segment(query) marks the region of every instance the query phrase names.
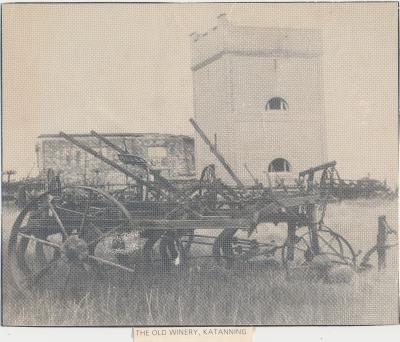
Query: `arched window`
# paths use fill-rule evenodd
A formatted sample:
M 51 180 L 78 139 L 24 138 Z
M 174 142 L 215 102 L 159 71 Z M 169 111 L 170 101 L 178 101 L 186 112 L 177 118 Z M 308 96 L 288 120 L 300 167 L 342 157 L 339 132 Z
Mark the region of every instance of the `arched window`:
M 289 172 L 291 171 L 291 167 L 289 163 L 286 159 L 280 158 L 276 158 L 269 164 L 268 168 L 268 172 Z
M 288 104 L 283 98 L 279 97 L 274 97 L 269 100 L 268 101 L 266 105 L 266 110 L 288 110 Z

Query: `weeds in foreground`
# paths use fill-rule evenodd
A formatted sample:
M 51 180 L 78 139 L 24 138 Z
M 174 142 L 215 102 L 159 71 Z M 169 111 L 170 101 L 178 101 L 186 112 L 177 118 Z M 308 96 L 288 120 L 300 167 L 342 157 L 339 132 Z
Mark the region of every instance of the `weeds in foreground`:
M 23 326 L 35 325 L 50 326 L 192 325 L 287 325 L 394 324 L 398 322 L 398 285 L 397 253 L 391 268 L 379 274 L 374 271 L 357 275 L 350 284 L 327 284 L 302 280 L 287 282 L 282 270 L 264 266 L 239 268 L 228 271 L 215 265 L 211 260 L 188 270 L 176 269 L 169 273 L 157 272 L 139 275 L 134 278 L 128 278 L 123 274 L 115 274 L 101 283 L 88 288 L 77 299 L 65 298 L 48 289 L 37 293 L 29 299 L 20 296 L 8 281 L 7 277 L 3 278 L 3 324 Z M 392 223 L 397 221 L 397 206 L 384 203 L 379 206 L 374 204 L 366 210 L 355 202 L 328 207 L 327 221 L 349 240 L 353 245 L 366 251 L 376 240 L 376 217 L 385 212 Z M 9 229 L 16 215 L 16 211 L 7 209 L 3 213 L 3 248 L 7 242 Z M 8 263 L 3 249 L 3 266 Z
M 80 326 L 163 325 L 281 325 L 365 324 L 390 321 L 391 313 L 395 319 L 395 305 L 389 301 L 382 303 L 379 281 L 384 286 L 389 283 L 384 280 L 372 279 L 371 275 L 359 275 L 351 284 L 327 284 L 302 280 L 288 283 L 281 270 L 260 270 L 248 269 L 245 274 L 242 270 L 235 270 L 228 274 L 217 269 L 195 270 L 188 272 L 173 272 L 169 274 L 156 274 L 120 285 L 109 282 L 87 291 L 78 298 L 68 299 L 57 296 L 49 290 L 35 293 L 33 297 L 28 299 L 17 295 L 9 289 L 4 297 L 6 301 L 4 308 L 4 325 Z

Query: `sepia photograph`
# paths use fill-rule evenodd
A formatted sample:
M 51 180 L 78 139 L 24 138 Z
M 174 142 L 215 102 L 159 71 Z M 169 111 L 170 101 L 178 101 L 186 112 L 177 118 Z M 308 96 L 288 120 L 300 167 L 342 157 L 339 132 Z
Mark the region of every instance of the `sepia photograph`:
M 2 45 L 2 111 L 1 254 L 2 326 L 30 326 L 136 326 L 208 326 L 206 333 L 228 335 L 244 326 L 399 325 L 398 202 L 398 2 L 333 3 L 236 3 L 2 3 L 1 17 Z

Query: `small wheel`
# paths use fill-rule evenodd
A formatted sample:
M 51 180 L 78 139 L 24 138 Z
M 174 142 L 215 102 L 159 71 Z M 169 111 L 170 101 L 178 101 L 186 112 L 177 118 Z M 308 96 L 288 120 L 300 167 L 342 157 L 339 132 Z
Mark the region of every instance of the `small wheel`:
M 159 241 L 163 234 L 163 231 L 159 230 L 146 230 L 142 232 L 141 233 L 141 237 L 145 239 L 145 242 L 143 248 L 142 255 L 145 268 L 149 268 L 153 267 L 154 262 L 156 258 L 155 247 L 156 243 Z
M 215 241 L 212 247 L 212 253 L 214 258 L 218 264 L 223 264 L 226 268 L 230 269 L 234 265 L 234 261 L 236 256 L 241 254 L 240 246 L 236 249 L 234 236 L 239 229 L 224 229 L 218 236 Z
M 170 231 L 166 231 L 161 234 L 159 249 L 161 258 L 163 265 L 166 269 L 170 269 L 172 264 L 179 265 L 184 265 L 188 263 L 188 258 L 190 250 L 194 237 L 194 229 L 179 229 L 181 230 Z M 192 208 L 184 206 L 179 206 L 166 215 L 166 219 L 186 220 L 190 218 L 193 214 Z
M 199 181 L 185 193 L 185 197 L 191 198 L 197 203 L 196 207 L 198 211 L 203 212 L 211 213 L 218 209 L 236 209 L 238 206 L 237 200 L 238 194 L 216 177 L 215 164 L 210 164 L 203 169 Z
M 215 165 L 211 164 L 203 169 L 200 179 L 200 186 L 199 195 L 203 200 L 202 202 L 211 210 L 215 210 L 217 207 L 217 198 L 218 194 L 216 188 L 216 178 Z
M 319 253 L 315 253 L 311 247 L 311 241 L 308 227 L 299 228 L 296 232 L 295 242 L 293 246 L 286 241 L 282 249 L 282 262 L 287 274 L 289 278 L 295 275 L 305 274 L 311 269 L 323 269 L 335 265 L 345 265 L 355 269 L 356 267 L 356 254 L 347 240 L 339 234 L 322 225 L 317 232 Z
M 200 178 L 200 183 L 202 187 L 208 187 L 214 184 L 216 180 L 215 164 L 210 164 L 203 169 Z
M 189 257 L 190 251 L 194 238 L 194 229 L 186 229 L 188 230 L 179 231 L 180 238 L 180 242 L 182 245 L 182 250 L 186 258 Z
M 94 278 L 104 277 L 109 269 L 123 270 L 124 272 L 135 273 L 134 267 L 125 265 L 127 248 L 115 242 L 129 240 L 134 245 L 132 253 L 139 253 L 140 243 L 139 234 L 134 230 L 129 212 L 117 201 L 109 195 L 97 189 L 76 186 L 61 189 L 60 196 L 54 196 L 47 192 L 33 199 L 22 211 L 17 218 L 13 226 L 9 242 L 10 268 L 12 279 L 18 290 L 27 295 L 38 289 L 54 289 L 66 295 L 75 294 L 86 289 Z
M 181 262 L 183 252 L 182 251 L 182 246 L 178 237 L 175 232 L 171 231 L 169 232 L 165 232 L 161 238 L 159 247 L 162 265 L 165 270 L 170 270 L 172 264 L 179 265 Z

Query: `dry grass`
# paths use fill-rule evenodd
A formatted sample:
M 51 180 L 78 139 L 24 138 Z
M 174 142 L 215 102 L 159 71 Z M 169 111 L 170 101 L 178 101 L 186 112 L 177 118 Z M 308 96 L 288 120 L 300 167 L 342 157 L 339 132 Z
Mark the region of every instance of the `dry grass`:
M 302 280 L 287 282 L 283 270 L 260 263 L 243 265 L 229 271 L 219 267 L 211 260 L 201 260 L 188 269 L 175 269 L 168 273 L 156 272 L 129 278 L 122 274 L 117 274 L 100 284 L 95 284 L 78 299 L 61 298 L 50 291 L 39 293 L 28 300 L 18 296 L 6 280 L 4 284 L 3 325 L 69 325 L 73 326 L 86 325 L 136 325 L 266 325 L 385 324 L 397 322 L 397 253 L 392 252 L 386 272 L 379 274 L 374 271 L 357 275 L 350 284 L 327 284 Z M 386 214 L 392 226 L 396 221 L 396 203 L 347 203 L 331 206 L 327 215 L 327 223 L 333 227 L 342 227 L 337 230 L 351 241 L 353 245 L 364 250 L 373 243 L 376 236 L 376 222 L 378 214 Z M 14 209 L 5 208 L 3 214 L 3 242 L 5 242 L 10 224 L 15 216 Z M 2 262 L 7 263 L 6 257 Z

